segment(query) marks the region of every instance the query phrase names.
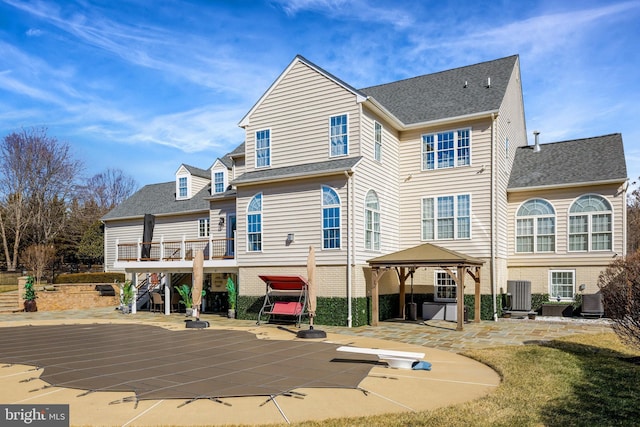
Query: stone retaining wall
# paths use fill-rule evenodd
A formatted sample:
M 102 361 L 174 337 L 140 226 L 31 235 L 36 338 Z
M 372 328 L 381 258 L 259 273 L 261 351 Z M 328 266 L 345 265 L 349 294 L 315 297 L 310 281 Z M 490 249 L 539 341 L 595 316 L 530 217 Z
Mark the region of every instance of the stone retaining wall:
M 37 305 L 38 311 L 50 311 L 74 309 L 80 309 L 96 307 L 119 307 L 119 290 L 117 286 L 114 286 L 116 296 L 100 296 L 99 292 L 95 290 L 96 284 L 57 284 L 55 285 L 49 285 L 45 288 L 53 290 L 41 290 L 36 285 Z

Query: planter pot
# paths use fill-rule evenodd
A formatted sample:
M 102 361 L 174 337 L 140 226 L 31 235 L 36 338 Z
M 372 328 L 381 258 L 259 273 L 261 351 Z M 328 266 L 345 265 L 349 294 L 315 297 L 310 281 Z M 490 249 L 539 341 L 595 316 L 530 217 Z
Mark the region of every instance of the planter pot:
M 121 306 L 121 312 L 124 314 L 130 314 L 131 310 L 131 307 L 128 305 L 125 305 Z
M 228 309 L 227 317 L 232 319 L 236 317 L 235 309 Z
M 25 300 L 24 303 L 24 311 L 27 312 L 37 312 L 37 305 L 35 300 Z
M 185 309 L 186 315 L 186 317 L 192 317 L 193 313 L 193 308 L 187 308 Z

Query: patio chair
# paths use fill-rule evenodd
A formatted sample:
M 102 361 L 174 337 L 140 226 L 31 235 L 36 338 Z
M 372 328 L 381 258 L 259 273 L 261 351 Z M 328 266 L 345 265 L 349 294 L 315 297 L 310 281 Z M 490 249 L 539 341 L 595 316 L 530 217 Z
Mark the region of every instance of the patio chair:
M 151 311 L 155 312 L 158 308 L 160 312 L 164 311 L 164 301 L 162 298 L 161 294 L 157 292 L 152 292 L 151 295 Z

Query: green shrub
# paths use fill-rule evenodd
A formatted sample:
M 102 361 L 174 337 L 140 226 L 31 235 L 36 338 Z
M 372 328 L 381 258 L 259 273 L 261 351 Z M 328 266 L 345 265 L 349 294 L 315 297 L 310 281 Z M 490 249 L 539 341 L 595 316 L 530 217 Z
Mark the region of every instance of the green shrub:
M 61 274 L 55 277 L 54 284 L 62 284 L 85 283 L 104 283 L 125 282 L 125 273 L 115 273 L 99 272 L 97 273 L 83 273 Z

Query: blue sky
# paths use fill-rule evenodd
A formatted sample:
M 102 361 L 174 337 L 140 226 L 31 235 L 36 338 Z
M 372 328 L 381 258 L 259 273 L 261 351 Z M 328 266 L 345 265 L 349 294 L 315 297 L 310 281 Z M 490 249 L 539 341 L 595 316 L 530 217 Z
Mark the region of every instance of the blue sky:
M 172 180 L 181 162 L 204 168 L 243 141 L 243 132 L 237 123 L 298 53 L 357 88 L 374 85 L 512 55 L 519 53 L 529 140 L 534 129 L 541 130 L 541 143 L 622 132 L 629 176 L 634 181 L 640 173 L 640 1 L 540 0 L 453 1 L 351 0 L 179 1 L 131 1 L 103 0 L 34 1 L 0 0 L 0 137 L 25 127 L 46 126 L 49 134 L 69 143 L 84 163 L 87 177 L 114 166 L 132 175 L 141 185 Z

